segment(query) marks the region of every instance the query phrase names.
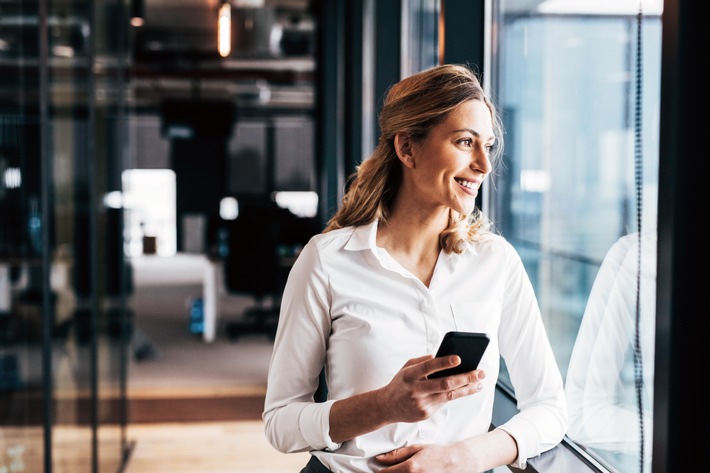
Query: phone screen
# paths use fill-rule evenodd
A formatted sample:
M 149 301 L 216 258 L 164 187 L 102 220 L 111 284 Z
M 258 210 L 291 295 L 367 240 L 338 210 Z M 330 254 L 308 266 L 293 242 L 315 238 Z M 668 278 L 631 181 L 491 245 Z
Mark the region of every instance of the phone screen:
M 436 378 L 471 371 L 477 369 L 479 363 L 489 343 L 489 339 L 487 335 L 483 333 L 471 332 L 453 331 L 446 333 L 436 354 L 436 357 L 445 356 L 455 354 L 461 358 L 461 364 L 455 367 L 435 372 L 429 375 L 429 378 Z

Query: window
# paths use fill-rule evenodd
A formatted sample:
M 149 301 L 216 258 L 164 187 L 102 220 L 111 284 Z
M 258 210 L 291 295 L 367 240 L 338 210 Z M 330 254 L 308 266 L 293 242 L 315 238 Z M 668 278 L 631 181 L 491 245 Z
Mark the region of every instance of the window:
M 123 201 L 125 212 L 125 251 L 128 256 L 135 257 L 144 253 L 146 238 L 155 239 L 155 253 L 162 256 L 170 256 L 176 254 L 176 179 L 174 171 L 167 169 L 133 169 L 123 171 Z
M 645 458 L 645 471 L 650 471 L 652 434 L 655 297 L 656 220 L 658 192 L 661 26 L 661 2 L 643 2 L 643 15 L 638 19 L 638 1 L 588 2 L 577 0 L 518 1 L 502 0 L 494 4 L 492 58 L 488 78 L 506 130 L 506 154 L 490 183 L 487 210 L 500 230 L 519 251 L 536 290 L 546 327 L 566 384 L 571 411 L 569 437 L 603 464 L 620 471 L 637 471 L 641 455 Z M 640 292 L 637 327 L 636 294 Z M 511 384 L 503 369 L 502 383 Z

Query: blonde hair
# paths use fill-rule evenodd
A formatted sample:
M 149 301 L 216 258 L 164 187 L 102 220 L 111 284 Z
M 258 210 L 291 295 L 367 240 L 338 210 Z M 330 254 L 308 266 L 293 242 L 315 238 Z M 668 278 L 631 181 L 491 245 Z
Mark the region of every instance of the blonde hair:
M 469 100 L 481 100 L 488 106 L 492 116 L 496 145 L 492 151 L 490 158 L 493 164 L 502 153 L 502 126 L 494 105 L 486 96 L 477 75 L 465 65 L 447 64 L 428 69 L 401 80 L 389 89 L 379 119 L 381 132 L 379 143 L 370 156 L 359 165 L 348 180 L 350 186 L 343 199 L 341 206 L 328 223 L 324 232 L 348 226 L 355 226 L 367 224 L 378 218 L 383 224 L 388 218 L 402 179 L 402 169 L 394 147 L 394 138 L 397 133 L 403 133 L 415 140 L 425 139 L 432 128 L 443 121 L 454 108 Z M 478 208 L 469 215 L 450 210 L 448 227 L 439 235 L 443 251 L 461 253 L 467 241 L 475 241 L 490 232 L 490 223 Z

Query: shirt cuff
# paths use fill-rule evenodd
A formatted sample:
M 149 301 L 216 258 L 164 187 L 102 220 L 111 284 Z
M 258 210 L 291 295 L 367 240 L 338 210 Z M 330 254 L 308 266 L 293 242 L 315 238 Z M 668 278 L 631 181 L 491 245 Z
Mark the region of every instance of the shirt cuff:
M 528 451 L 528 447 L 525 441 L 525 435 L 521 431 L 520 425 L 515 425 L 518 423 L 510 421 L 509 422 L 498 427 L 497 428 L 509 434 L 515 440 L 517 447 L 518 455 L 514 462 L 509 465 L 522 470 L 525 470 L 527 466 L 527 460 L 529 456 Z
M 331 440 L 329 432 L 329 419 L 331 407 L 336 400 L 331 400 L 324 402 L 311 404 L 305 407 L 301 412 L 299 419 L 299 428 L 303 437 L 307 443 L 312 446 L 314 450 L 319 450 L 326 449 L 332 451 L 337 450 L 342 445 L 339 443 L 335 443 Z

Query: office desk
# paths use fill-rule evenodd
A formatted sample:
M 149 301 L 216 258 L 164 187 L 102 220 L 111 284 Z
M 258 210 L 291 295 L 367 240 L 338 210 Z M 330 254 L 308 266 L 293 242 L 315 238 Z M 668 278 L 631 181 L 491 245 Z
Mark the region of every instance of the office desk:
M 203 300 L 203 307 L 209 306 L 208 310 L 203 310 L 206 331 L 201 335 L 205 342 L 210 342 L 214 340 L 216 331 L 218 299 L 223 293 L 223 285 L 221 263 L 210 259 L 205 254 L 187 253 L 178 253 L 172 256 L 144 255 L 130 258 L 134 288 L 149 288 L 155 286 L 185 288 L 180 294 L 187 294 L 192 299 L 200 296 Z M 185 327 L 188 323 L 188 314 L 183 313 L 178 315 L 185 318 Z

